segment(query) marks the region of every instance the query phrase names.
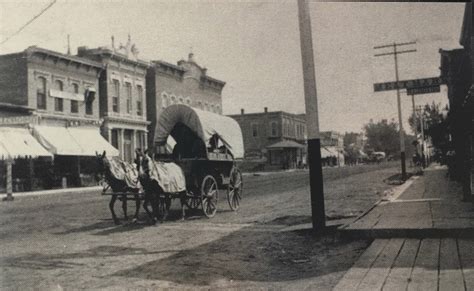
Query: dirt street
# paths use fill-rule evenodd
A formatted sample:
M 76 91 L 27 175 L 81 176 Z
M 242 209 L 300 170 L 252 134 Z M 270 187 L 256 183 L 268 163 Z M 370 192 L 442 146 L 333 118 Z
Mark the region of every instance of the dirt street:
M 28 197 L 17 197 L 13 203 L 0 203 L 0 288 L 28 288 L 56 290 L 75 288 L 100 289 L 174 288 L 179 289 L 228 289 L 255 288 L 328 290 L 333 287 L 368 245 L 368 241 L 342 241 L 332 234 L 317 236 L 306 230 L 291 230 L 295 225 L 311 222 L 308 171 L 291 172 L 244 176 L 245 190 L 240 210 L 236 213 L 229 210 L 224 191 L 220 192 L 217 215 L 212 219 L 205 218 L 198 212 L 192 213 L 186 221 L 179 221 L 179 200 L 173 202 L 170 220 L 156 226 L 146 225 L 143 210 L 138 224 L 127 223 L 117 226 L 113 224 L 108 207 L 108 198 L 95 193 L 82 193 L 78 195 L 58 194 Z M 379 199 L 389 187 L 382 181 L 398 171 L 397 164 L 324 169 L 326 209 L 329 224 L 341 223 L 359 214 Z M 122 213 L 118 202 L 115 209 L 121 218 Z M 135 206 L 129 203 L 129 213 L 133 212 Z

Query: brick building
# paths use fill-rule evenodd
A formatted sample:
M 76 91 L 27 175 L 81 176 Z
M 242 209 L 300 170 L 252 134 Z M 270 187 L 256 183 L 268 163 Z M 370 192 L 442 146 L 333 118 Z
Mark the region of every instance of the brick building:
M 222 91 L 226 83 L 213 78 L 207 75 L 207 69 L 202 67 L 195 62 L 192 52 L 190 53 L 187 60 L 180 60 L 176 65 L 162 61 L 152 61 L 151 67 L 148 69 L 146 85 L 147 87 L 147 98 L 148 120 L 151 122 L 149 128 L 149 146 L 152 142 L 156 118 L 164 108 L 172 104 L 183 104 L 203 110 L 212 112 L 222 114 Z
M 144 148 L 146 144 L 148 129 L 146 98 L 146 75 L 149 64 L 148 62 L 138 58 L 138 51 L 135 45 L 131 43 L 131 39 L 129 35 L 127 43 L 116 48 L 112 37 L 112 46 L 90 49 L 83 47 L 78 47 L 78 56 L 84 59 L 89 59 L 101 63 L 104 67 L 99 79 L 99 93 L 102 97 L 100 100 L 100 116 L 103 120 L 102 129 L 103 136 L 115 147 L 119 150 L 120 157 L 126 161 L 131 162 L 133 159 L 133 154 L 136 148 Z
M 46 187 L 53 187 L 60 183 L 57 179 L 63 179 L 62 183 L 77 186 L 92 183 L 92 175 L 93 171 L 87 159 L 95 157 L 94 149 L 100 150 L 108 147 L 108 143 L 100 136 L 99 97 L 97 93 L 98 77 L 103 69 L 100 63 L 60 53 L 37 47 L 30 47 L 22 52 L 0 56 L 0 126 L 9 134 L 21 135 L 19 130 L 15 131 L 16 128 L 28 128 L 29 132 L 54 156 L 54 166 L 50 164 L 46 169 L 45 163 L 19 160 L 14 163 L 13 172 L 18 179 L 29 178 L 29 188 L 35 188 L 33 179 L 51 180 Z M 8 147 L 8 138 L 3 138 L 4 147 Z M 47 170 L 54 172 L 49 177 L 45 177 Z M 25 140 L 32 140 L 25 136 Z
M 305 146 L 306 138 L 306 124 L 304 115 L 293 114 L 281 111 L 269 112 L 266 107 L 263 112 L 246 114 L 242 108 L 240 115 L 229 115 L 238 122 L 242 130 L 244 142 L 245 155 L 247 159 L 258 158 L 265 158 L 270 165 L 280 166 L 284 168 L 294 168 L 300 165 L 306 164 L 306 150 Z

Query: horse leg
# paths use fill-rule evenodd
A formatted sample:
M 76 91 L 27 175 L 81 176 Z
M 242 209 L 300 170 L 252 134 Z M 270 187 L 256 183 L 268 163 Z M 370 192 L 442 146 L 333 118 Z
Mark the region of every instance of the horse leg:
M 127 197 L 126 195 L 122 195 L 122 207 L 124 214 L 125 221 L 126 220 L 128 220 L 127 211 Z
M 151 201 L 150 200 L 150 195 L 149 195 L 145 193 L 144 198 L 144 200 L 143 207 L 149 218 L 152 219 L 152 215 L 153 215 L 148 208 L 148 205 L 149 207 Z M 153 211 L 153 207 L 152 205 L 152 209 Z
M 171 198 L 169 194 L 165 194 L 165 200 L 164 198 L 165 203 L 164 208 L 164 218 L 162 219 L 166 220 L 168 215 L 169 215 L 169 212 L 171 204 Z
M 185 206 L 186 196 L 186 192 L 183 193 L 185 194 L 181 193 L 180 195 L 181 211 L 182 216 L 181 219 L 182 220 L 184 221 L 185 219 Z
M 116 225 L 120 224 L 119 220 L 118 220 L 116 215 L 114 211 L 114 205 L 116 201 L 117 197 L 117 195 L 113 194 L 112 193 L 111 198 L 109 205 L 109 208 L 111 212 L 113 220 Z
M 136 207 L 135 214 L 133 220 L 134 223 L 137 222 L 138 218 L 139 211 L 141 204 L 141 203 L 140 199 L 139 194 L 135 194 L 134 197 L 136 203 Z

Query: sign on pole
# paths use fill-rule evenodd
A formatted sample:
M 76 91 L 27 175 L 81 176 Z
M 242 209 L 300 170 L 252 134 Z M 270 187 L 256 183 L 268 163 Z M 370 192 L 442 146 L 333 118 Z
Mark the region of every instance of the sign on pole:
M 424 94 L 435 93 L 440 92 L 440 87 L 439 85 L 437 86 L 426 87 L 416 88 L 407 88 L 407 95 L 413 95 Z
M 427 78 L 420 79 L 406 80 L 398 81 L 398 87 L 396 81 L 394 82 L 374 83 L 374 92 L 387 91 L 401 89 L 406 89 L 432 87 L 439 87 L 442 83 L 441 78 L 437 77 Z

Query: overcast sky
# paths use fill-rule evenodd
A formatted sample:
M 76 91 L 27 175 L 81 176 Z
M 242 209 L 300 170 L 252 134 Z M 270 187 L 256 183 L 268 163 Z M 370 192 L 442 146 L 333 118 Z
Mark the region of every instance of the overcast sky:
M 266 106 L 271 111 L 281 110 L 296 113 L 304 112 L 304 102 L 296 0 L 288 1 L 223 1 L 211 0 L 127 1 L 71 1 L 59 0 L 52 7 L 21 32 L 0 46 L 0 54 L 20 51 L 32 45 L 63 52 L 67 52 L 67 35 L 70 34 L 72 51 L 76 53 L 77 46 L 86 45 L 90 47 L 109 45 L 114 34 L 116 44 L 126 43 L 128 33 L 140 51 L 140 57 L 150 60 L 162 60 L 173 63 L 187 56 L 191 48 L 199 65 L 207 67 L 210 76 L 227 82 L 223 92 L 223 107 L 225 115 L 239 113 L 242 107 L 247 112 L 260 112 Z M 438 50 L 458 48 L 464 3 L 310 3 L 311 11 L 321 130 L 358 131 L 371 119 L 397 119 L 396 92 L 373 93 L 373 82 L 393 81 L 395 77 L 393 56 L 374 58 L 374 45 L 417 40 L 416 53 L 401 55 L 399 63 L 400 79 L 407 79 L 439 76 L 440 57 Z M 0 42 L 10 36 L 52 1 L 0 1 Z M 447 103 L 446 88 L 442 88 L 442 93 L 416 96 L 418 105 L 433 101 Z M 406 121 L 411 111 L 411 98 L 402 94 L 403 119 Z

